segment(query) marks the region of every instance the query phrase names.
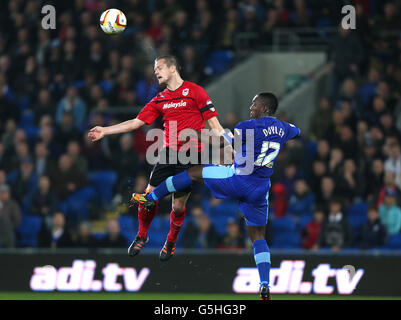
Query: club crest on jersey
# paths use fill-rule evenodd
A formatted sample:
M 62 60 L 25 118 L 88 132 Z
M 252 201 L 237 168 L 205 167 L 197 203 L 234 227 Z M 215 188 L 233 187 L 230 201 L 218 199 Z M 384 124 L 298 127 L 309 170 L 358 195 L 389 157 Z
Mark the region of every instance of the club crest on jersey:
M 189 90 L 190 89 L 186 88 L 185 89 L 184 88 L 182 92 L 183 96 L 187 96 L 189 92 Z

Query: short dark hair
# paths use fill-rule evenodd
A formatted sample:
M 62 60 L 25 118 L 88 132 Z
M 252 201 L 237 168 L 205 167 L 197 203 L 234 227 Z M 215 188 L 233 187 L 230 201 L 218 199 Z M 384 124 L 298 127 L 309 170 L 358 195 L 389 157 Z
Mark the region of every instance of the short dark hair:
M 177 58 L 173 55 L 164 55 L 157 57 L 155 60 L 155 62 L 160 61 L 158 60 L 164 59 L 168 67 L 174 65 L 179 73 L 181 71 L 181 67 L 179 63 Z
M 278 100 L 276 96 L 273 93 L 269 92 L 263 92 L 258 94 L 258 99 L 260 98 L 263 105 L 266 105 L 268 108 L 269 113 L 272 115 L 274 115 L 278 107 Z

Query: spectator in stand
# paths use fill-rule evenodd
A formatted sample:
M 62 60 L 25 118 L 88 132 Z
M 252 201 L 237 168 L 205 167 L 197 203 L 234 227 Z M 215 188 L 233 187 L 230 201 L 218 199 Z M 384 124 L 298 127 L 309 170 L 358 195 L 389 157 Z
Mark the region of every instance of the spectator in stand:
M 233 218 L 229 218 L 227 222 L 226 229 L 226 234 L 222 239 L 221 244 L 217 247 L 220 249 L 241 249 L 245 248 L 245 238 L 243 232 L 241 231 L 239 223 Z
M 71 234 L 66 224 L 65 215 L 61 212 L 58 211 L 53 214 L 51 224 L 49 227 L 47 224 L 42 224 L 42 228 L 38 236 L 38 247 L 51 248 L 51 249 L 62 248 L 70 248 L 74 246 Z
M 8 163 L 7 170 L 8 171 L 18 170 L 22 161 L 30 157 L 30 152 L 28 143 L 25 141 L 21 141 L 23 142 L 17 142 L 14 147 L 14 151 L 12 156 L 11 154 L 7 160 Z
M 77 88 L 73 86 L 68 86 L 65 97 L 61 99 L 57 107 L 56 114 L 56 119 L 57 123 L 61 124 L 62 122 L 63 114 L 66 112 L 70 112 L 73 114 L 74 124 L 76 128 L 80 130 L 83 128 L 84 122 L 86 115 L 86 105 L 84 101 L 79 96 Z
M 273 209 L 274 213 L 274 217 L 278 218 L 282 217 L 286 214 L 288 206 L 287 193 L 286 189 L 284 185 L 280 183 L 274 183 L 271 190 L 272 194 L 272 197 L 271 202 Z
M 328 97 L 324 95 L 320 100 L 317 108 L 312 115 L 310 123 L 310 132 L 312 140 L 318 140 L 323 138 L 326 134 L 326 129 L 330 126 L 332 117 L 332 109 L 330 101 Z
M 67 111 L 62 114 L 61 122 L 57 124 L 55 132 L 55 138 L 63 147 L 67 145 L 70 141 L 75 140 L 79 140 L 80 138 L 80 134 L 74 122 L 74 117 L 72 113 L 72 112 Z
M 309 175 L 308 181 L 312 191 L 315 195 L 319 195 L 321 190 L 321 182 L 324 176 L 328 173 L 326 164 L 322 161 L 318 160 L 312 163 L 312 169 Z
M 86 177 L 83 173 L 73 166 L 72 160 L 70 156 L 66 154 L 64 154 L 59 158 L 58 167 L 50 174 L 50 178 L 53 184 L 54 191 L 55 191 L 58 198 L 62 201 L 66 200 L 69 196 L 78 190 L 86 186 L 87 182 Z
M 294 194 L 290 197 L 287 215 L 289 214 L 299 218 L 306 215 L 310 215 L 312 213 L 313 207 L 315 200 L 314 194 L 310 192 L 309 187 L 304 179 L 298 179 L 295 183 L 295 189 Z
M 135 88 L 136 94 L 139 104 L 144 105 L 147 103 L 158 93 L 159 89 L 158 83 L 154 80 L 156 80 L 154 74 L 154 69 L 153 65 L 148 64 L 145 68 L 145 73 L 144 77 L 138 80 Z
M 401 230 L 401 208 L 397 204 L 397 193 L 395 190 L 387 189 L 385 195 L 383 203 L 379 208 L 379 212 L 380 218 L 383 224 L 387 230 L 389 235 L 399 234 Z
M 351 231 L 350 226 L 342 211 L 342 202 L 337 199 L 333 198 L 330 202 L 329 211 L 328 217 L 323 221 L 319 238 L 318 244 L 314 246 L 314 249 L 318 249 L 322 247 L 330 247 L 332 251 L 338 252 L 342 247 L 350 245 L 351 239 Z
M 91 229 L 91 224 L 88 222 L 81 222 L 79 226 L 79 229 L 76 241 L 75 240 L 75 245 L 76 247 L 85 248 L 90 248 L 92 249 L 98 247 L 98 242 L 99 242 L 93 235 Z
M 54 170 L 55 165 L 54 161 L 50 157 L 47 148 L 46 143 L 40 141 L 36 143 L 35 148 L 35 156 L 34 163 L 35 171 L 38 177 L 40 177 L 44 175 L 48 175 L 52 170 Z
M 364 185 L 361 180 L 359 173 L 356 167 L 353 159 L 346 159 L 342 168 L 340 172 L 339 176 L 336 177 L 335 186 L 336 184 L 336 194 L 341 197 L 344 201 L 346 205 L 351 205 L 354 198 L 362 196 L 362 189 L 358 186 Z
M 397 194 L 397 199 L 399 199 L 401 194 L 400 190 L 396 184 L 395 183 L 395 175 L 393 172 L 389 171 L 384 173 L 384 177 L 383 181 L 380 185 L 380 191 L 378 195 L 377 202 L 377 206 L 380 207 L 383 202 L 385 197 L 388 190 L 395 191 Z
M 330 159 L 330 146 L 327 140 L 323 139 L 319 139 L 317 143 L 317 151 L 314 157 L 313 161 L 317 161 L 316 160 L 325 162 L 327 165 Z
M 389 147 L 389 157 L 384 164 L 386 173 L 387 172 L 393 172 L 395 175 L 395 182 L 398 188 L 401 189 L 401 151 L 400 146 L 399 144 L 395 144 Z
M 366 175 L 366 186 L 364 192 L 364 199 L 368 202 L 376 202 L 379 196 L 384 178 L 384 165 L 382 160 L 378 158 L 373 160 L 372 165 Z M 390 174 L 394 176 L 391 172 Z
M 14 171 L 8 175 L 7 180 L 11 187 L 13 196 L 20 205 L 23 206 L 29 201 L 36 189 L 38 184 L 38 177 L 34 170 L 34 166 L 33 162 L 31 158 L 26 158 L 21 161 L 20 167 L 18 170 Z
M 343 165 L 343 161 L 344 157 L 343 152 L 340 148 L 334 147 L 336 148 L 332 148 L 330 154 L 330 159 L 328 163 L 328 173 L 333 176 L 335 176 L 339 174 L 341 166 Z
M 385 227 L 381 222 L 377 207 L 372 205 L 368 207 L 367 216 L 367 220 L 361 227 L 354 240 L 354 244 L 362 249 L 367 249 L 384 245 L 387 239 L 387 231 Z
M 69 155 L 72 161 L 74 167 L 79 170 L 82 174 L 86 175 L 88 170 L 87 169 L 88 165 L 87 161 L 85 157 L 81 156 L 81 147 L 78 141 L 73 140 L 68 143 L 67 148 L 66 154 Z
M 54 191 L 50 189 L 51 183 L 49 177 L 45 176 L 41 176 L 39 179 L 38 188 L 33 194 L 31 198 L 27 207 L 27 211 L 30 215 L 34 215 L 38 216 L 42 218 L 44 222 L 49 223 L 49 221 L 58 207 L 58 200 L 56 195 Z
M 225 49 L 233 49 L 234 45 L 234 38 L 239 26 L 238 19 L 238 11 L 232 8 L 226 11 L 225 12 L 225 17 L 224 21 L 222 25 L 220 36 L 220 42 Z M 266 32 L 268 32 L 267 28 L 266 27 Z
M 47 89 L 41 89 L 38 95 L 38 100 L 36 104 L 33 109 L 34 113 L 34 124 L 38 126 L 41 119 L 43 115 L 48 115 L 52 117 L 53 118 L 55 113 L 54 110 L 54 105 L 50 91 Z
M 332 198 L 332 197 L 336 196 L 335 184 L 334 179 L 330 176 L 324 176 L 321 180 L 321 187 L 319 192 L 317 195 L 317 203 L 321 204 L 325 204 L 329 202 Z
M 315 207 L 313 214 L 313 220 L 304 226 L 301 230 L 301 248 L 306 249 L 316 249 L 320 234 L 322 224 L 325 218 L 325 213 L 323 207 Z
M 365 82 L 363 82 L 358 91 L 359 100 L 361 104 L 361 108 L 360 109 L 364 111 L 368 109 L 368 105 L 373 97 L 376 93 L 377 88 L 380 77 L 380 74 L 378 69 L 374 67 L 370 67 L 368 74 L 368 77 Z
M 107 232 L 103 239 L 102 238 L 99 242 L 99 247 L 106 248 L 125 248 L 127 245 L 127 239 L 121 234 L 120 229 L 120 225 L 117 219 L 109 219 L 107 222 Z
M 41 127 L 39 134 L 38 141 L 45 143 L 45 144 L 50 156 L 53 160 L 57 160 L 59 156 L 61 153 L 62 147 L 58 141 L 56 139 L 53 134 L 53 130 L 51 126 L 46 125 Z
M 192 248 L 205 249 L 216 248 L 220 242 L 220 237 L 209 218 L 203 211 L 202 207 L 194 207 L 191 211 L 191 216 L 192 220 L 187 224 L 183 232 L 182 237 L 182 246 L 185 248 Z
M 125 133 L 120 138 L 120 149 L 112 155 L 111 160 L 113 170 L 118 174 L 117 182 L 118 190 L 122 190 L 128 187 L 129 181 L 133 180 L 137 173 L 137 172 L 141 171 L 139 165 L 137 156 L 133 148 L 133 141 L 131 133 Z
M 15 247 L 15 233 L 16 229 L 19 225 L 22 217 L 20 208 L 18 204 L 15 200 L 11 198 L 10 193 L 10 187 L 3 183 L 0 187 L 0 248 L 10 248 Z
M 333 97 L 337 96 L 338 88 L 338 84 L 342 82 L 347 77 L 357 76 L 360 72 L 361 64 L 364 58 L 362 43 L 358 35 L 351 30 L 342 28 L 341 23 L 338 28 L 338 34 L 334 38 L 331 44 L 330 53 L 330 58 L 333 62 L 333 67 L 334 75 L 332 93 Z

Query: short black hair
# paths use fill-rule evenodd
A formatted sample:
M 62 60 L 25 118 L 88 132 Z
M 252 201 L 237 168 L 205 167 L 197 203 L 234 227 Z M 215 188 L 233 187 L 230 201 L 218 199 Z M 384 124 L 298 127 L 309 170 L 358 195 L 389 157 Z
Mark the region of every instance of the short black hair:
M 269 114 L 274 115 L 278 107 L 278 100 L 276 96 L 273 93 L 269 92 L 263 92 L 258 94 L 258 99 L 260 98 L 263 105 L 267 106 Z
M 160 61 L 158 60 L 164 59 L 168 67 L 174 65 L 179 73 L 181 71 L 181 67 L 176 56 L 172 55 L 164 55 L 157 57 L 155 60 L 155 62 Z

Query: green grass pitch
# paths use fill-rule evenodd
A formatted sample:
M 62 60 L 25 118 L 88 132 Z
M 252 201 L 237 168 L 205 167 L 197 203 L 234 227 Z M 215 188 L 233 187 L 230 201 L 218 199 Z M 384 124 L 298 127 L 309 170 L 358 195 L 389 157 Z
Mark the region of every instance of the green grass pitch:
M 0 292 L 0 300 L 259 300 L 258 295 L 252 294 L 213 294 L 163 293 L 72 293 L 50 292 Z M 401 297 L 378 297 L 356 296 L 329 296 L 295 295 L 272 295 L 272 300 L 401 300 Z

